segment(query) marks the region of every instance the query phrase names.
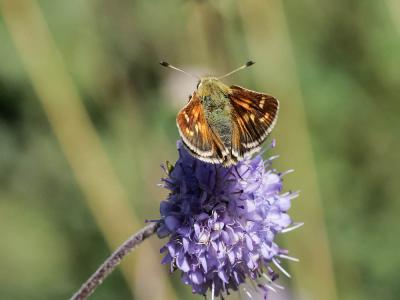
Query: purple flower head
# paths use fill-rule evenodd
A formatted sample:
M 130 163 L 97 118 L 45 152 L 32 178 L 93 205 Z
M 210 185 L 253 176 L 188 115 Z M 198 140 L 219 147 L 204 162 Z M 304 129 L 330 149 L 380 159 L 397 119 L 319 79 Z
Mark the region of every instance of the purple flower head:
M 169 240 L 161 250 L 165 255 L 162 262 L 171 265 L 171 271 L 180 269 L 182 273 L 182 281 L 192 287 L 193 293 L 205 295 L 210 289 L 212 297 L 219 296 L 232 290 L 238 290 L 240 285 L 248 279 L 256 281 L 252 288 L 264 295 L 277 284 L 273 282 L 278 276 L 277 270 L 289 276 L 279 263 L 281 258 L 296 260 L 288 255 L 288 251 L 279 247 L 274 241 L 276 234 L 289 231 L 302 225 L 293 223 L 287 212 L 296 193 L 281 193 L 283 184 L 282 179 L 283 174 L 277 173 L 271 166 L 272 158 L 265 160 L 259 155 L 251 159 L 246 159 L 233 166 L 226 168 L 222 166 L 202 162 L 190 155 L 180 142 L 178 142 L 179 158 L 174 167 L 168 168 L 168 178 L 163 179 L 163 185 L 171 192 L 166 200 L 161 202 L 160 209 L 161 219 L 158 231 L 159 238 L 169 236 Z

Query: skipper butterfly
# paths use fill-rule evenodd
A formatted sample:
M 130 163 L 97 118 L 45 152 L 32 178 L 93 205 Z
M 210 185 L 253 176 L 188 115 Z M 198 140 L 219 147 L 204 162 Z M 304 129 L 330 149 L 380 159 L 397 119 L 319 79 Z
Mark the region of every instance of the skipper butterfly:
M 279 105 L 278 100 L 271 96 L 234 85 L 229 87 L 219 80 L 255 63 L 250 61 L 244 65 L 220 77 L 196 77 L 199 81 L 196 89 L 189 98 L 189 102 L 179 111 L 176 120 L 180 135 L 184 144 L 191 154 L 200 160 L 211 163 L 230 166 L 260 150 L 261 145 L 271 132 L 277 120 Z M 192 75 L 165 62 L 160 62 L 161 65 Z

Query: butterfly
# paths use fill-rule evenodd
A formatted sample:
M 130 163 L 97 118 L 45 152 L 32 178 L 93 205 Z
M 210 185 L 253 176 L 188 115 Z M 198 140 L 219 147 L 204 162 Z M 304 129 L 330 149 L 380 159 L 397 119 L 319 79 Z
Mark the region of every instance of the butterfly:
M 185 146 L 193 156 L 202 161 L 215 164 L 221 164 L 227 167 L 233 165 L 259 151 L 261 145 L 271 132 L 277 120 L 279 105 L 278 100 L 271 96 L 234 85 L 229 87 L 219 80 L 255 63 L 250 61 L 244 65 L 221 77 L 200 77 L 196 89 L 191 95 L 188 102 L 177 114 L 176 121 L 179 133 Z M 184 71 L 162 61 L 161 65 L 189 74 Z

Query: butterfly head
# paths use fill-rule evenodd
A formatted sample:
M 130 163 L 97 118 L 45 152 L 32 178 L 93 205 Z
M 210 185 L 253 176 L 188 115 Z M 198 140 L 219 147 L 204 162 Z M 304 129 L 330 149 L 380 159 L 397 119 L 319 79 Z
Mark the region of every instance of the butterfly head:
M 213 95 L 221 93 L 226 95 L 229 91 L 229 87 L 223 83 L 216 77 L 203 77 L 198 81 L 197 88 L 197 93 L 200 97 L 204 97 Z

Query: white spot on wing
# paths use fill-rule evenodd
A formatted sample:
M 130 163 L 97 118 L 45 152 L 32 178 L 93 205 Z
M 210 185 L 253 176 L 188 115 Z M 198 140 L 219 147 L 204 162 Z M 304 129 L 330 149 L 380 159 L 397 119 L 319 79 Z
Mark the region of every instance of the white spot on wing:
M 184 112 L 184 116 L 186 120 L 187 123 L 189 123 L 190 119 L 186 112 Z

